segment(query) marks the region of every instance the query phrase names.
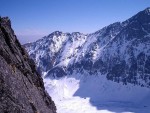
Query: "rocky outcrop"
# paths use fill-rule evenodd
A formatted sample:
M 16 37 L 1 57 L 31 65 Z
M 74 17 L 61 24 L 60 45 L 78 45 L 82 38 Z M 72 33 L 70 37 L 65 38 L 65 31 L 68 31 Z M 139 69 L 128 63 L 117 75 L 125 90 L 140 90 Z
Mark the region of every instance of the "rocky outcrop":
M 51 98 L 47 93 L 45 90 L 43 82 L 41 76 L 37 73 L 36 68 L 36 67 L 33 60 L 29 59 L 28 55 L 24 49 L 20 44 L 14 33 L 14 32 L 11 27 L 11 23 L 9 19 L 6 17 L 4 18 L 0 18 L 0 113 L 56 113 L 56 108 L 54 103 Z

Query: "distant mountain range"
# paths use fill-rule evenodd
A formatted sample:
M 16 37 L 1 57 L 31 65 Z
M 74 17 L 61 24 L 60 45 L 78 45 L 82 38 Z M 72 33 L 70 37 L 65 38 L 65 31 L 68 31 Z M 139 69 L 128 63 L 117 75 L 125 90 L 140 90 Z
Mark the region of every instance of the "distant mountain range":
M 24 45 L 31 58 L 36 62 L 39 72 L 43 74 L 44 77 L 51 77 L 49 78 L 61 77 L 71 75 L 74 73 L 80 73 L 83 75 L 106 75 L 106 78 L 115 82 L 121 82 L 125 85 L 129 83 L 142 86 L 143 87 L 150 87 L 150 8 L 145 9 L 145 10 L 138 13 L 124 22 L 117 22 L 103 28 L 93 33 L 89 34 L 85 34 L 78 32 L 69 33 L 65 33 L 58 31 L 56 31 L 47 36 L 46 36 L 41 39 L 36 41 L 37 42 L 29 43 Z

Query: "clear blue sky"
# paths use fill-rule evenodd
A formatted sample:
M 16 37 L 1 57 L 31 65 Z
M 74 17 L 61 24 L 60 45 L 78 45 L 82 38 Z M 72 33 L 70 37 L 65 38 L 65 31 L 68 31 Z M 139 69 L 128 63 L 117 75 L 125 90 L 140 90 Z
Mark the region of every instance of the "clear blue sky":
M 94 32 L 105 26 L 117 21 L 122 21 L 127 19 L 135 14 L 140 11 L 150 6 L 150 0 L 0 0 L 0 15 L 3 16 L 9 16 L 12 22 L 12 26 L 18 36 L 19 40 L 23 43 L 24 43 L 35 40 L 51 33 L 52 32 L 57 30 L 65 32 L 73 32 L 77 31 L 85 33 L 89 33 Z

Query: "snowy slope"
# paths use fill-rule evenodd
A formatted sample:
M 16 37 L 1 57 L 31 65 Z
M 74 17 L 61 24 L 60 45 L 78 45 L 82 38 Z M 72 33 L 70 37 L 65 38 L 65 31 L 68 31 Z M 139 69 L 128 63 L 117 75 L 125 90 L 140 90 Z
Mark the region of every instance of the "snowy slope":
M 127 85 L 123 85 L 122 83 L 117 83 L 110 81 L 108 81 L 104 75 L 98 76 L 94 76 L 86 75 L 86 77 L 82 75 L 76 74 L 72 74 L 74 75 L 64 77 L 59 79 L 53 79 L 55 80 L 49 79 L 44 79 L 45 84 L 45 88 L 46 88 L 49 94 L 51 94 L 56 104 L 58 113 L 149 113 L 150 111 L 150 89 L 148 88 L 143 88 L 139 86 L 135 86 L 131 84 Z M 146 99 L 148 101 L 145 101 L 145 97 Z
M 48 92 L 52 96 L 55 101 L 57 105 L 58 113 L 73 113 L 150 113 L 150 88 L 149 90 L 150 84 L 150 11 L 149 13 L 150 8 L 148 8 L 138 13 L 124 22 L 117 22 L 103 28 L 99 30 L 94 33 L 88 34 L 83 34 L 78 32 L 70 33 L 63 33 L 59 31 L 54 32 L 49 35 L 44 37 L 36 42 L 30 43 L 24 45 L 30 56 L 37 64 L 38 70 L 42 75 L 44 79 L 45 85 Z
M 75 58 L 75 57 L 80 50 L 81 46 L 85 43 L 87 37 L 88 36 L 78 32 L 74 32 L 70 34 L 71 33 L 63 33 L 59 31 L 57 31 L 52 33 L 46 37 L 44 37 L 41 39 L 33 43 L 26 44 L 25 46 L 28 52 L 31 57 L 32 58 L 36 61 L 37 65 L 42 72 L 46 72 L 50 70 L 52 68 L 58 66 L 67 67 L 70 62 L 72 62 L 73 58 Z
M 33 43 L 26 44 L 25 46 L 30 56 L 34 59 L 37 64 L 38 69 L 42 74 L 47 71 L 47 77 L 53 76 L 61 77 L 71 73 L 76 72 L 82 73 L 86 71 L 92 75 L 96 75 L 100 72 L 101 74 L 105 74 L 108 80 L 111 80 L 117 82 L 122 82 L 126 84 L 130 83 L 146 87 L 150 86 L 150 54 L 150 16 L 148 10 L 150 9 L 148 8 L 123 22 L 117 22 L 101 29 L 94 33 L 88 34 L 83 34 L 78 32 L 70 33 L 63 33 L 59 31 L 54 32 L 47 36 Z

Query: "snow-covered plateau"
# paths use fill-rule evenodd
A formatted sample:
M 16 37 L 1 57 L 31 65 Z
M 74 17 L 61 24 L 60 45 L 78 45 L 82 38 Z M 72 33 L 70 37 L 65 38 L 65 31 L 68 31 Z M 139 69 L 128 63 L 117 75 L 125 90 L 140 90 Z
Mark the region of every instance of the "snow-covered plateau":
M 45 88 L 52 97 L 56 104 L 58 113 L 150 113 L 150 20 L 149 7 L 133 16 L 127 20 L 122 22 L 117 22 L 103 28 L 93 33 L 89 34 L 85 34 L 78 32 L 69 33 L 65 33 L 58 31 L 52 33 L 35 42 L 26 44 L 24 45 L 31 58 L 35 61 L 37 65 L 37 69 L 42 75 L 45 84 Z

